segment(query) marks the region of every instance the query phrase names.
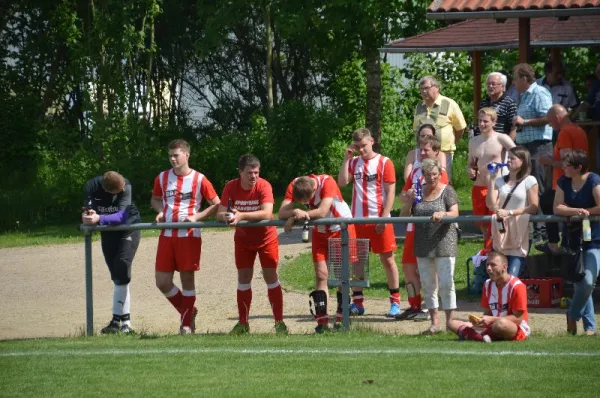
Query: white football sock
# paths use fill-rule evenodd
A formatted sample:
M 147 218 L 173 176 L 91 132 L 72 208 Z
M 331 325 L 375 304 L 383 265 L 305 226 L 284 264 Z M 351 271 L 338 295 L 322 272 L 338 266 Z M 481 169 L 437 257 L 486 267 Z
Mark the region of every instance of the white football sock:
M 118 315 L 130 314 L 130 293 L 129 284 L 125 285 L 114 285 L 113 304 L 113 314 Z M 123 322 L 129 325 L 129 319 Z

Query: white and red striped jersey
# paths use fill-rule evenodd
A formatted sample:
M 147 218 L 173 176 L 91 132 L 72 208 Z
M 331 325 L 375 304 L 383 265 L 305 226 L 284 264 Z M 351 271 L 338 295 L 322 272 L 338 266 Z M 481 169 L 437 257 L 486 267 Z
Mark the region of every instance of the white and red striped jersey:
M 157 176 L 154 182 L 153 196 L 162 197 L 163 213 L 165 218 L 165 222 L 182 222 L 187 216 L 191 216 L 198 212 L 201 206 L 202 198 L 209 200 L 214 199 L 217 195 L 212 184 L 204 175 L 197 171 L 192 169 L 187 175 L 183 176 L 176 175 L 172 169 L 162 172 Z M 165 229 L 161 231 L 161 235 L 169 237 L 201 237 L 200 228 L 191 228 L 189 229 Z
M 350 161 L 348 171 L 353 177 L 354 183 L 352 201 L 352 212 L 354 217 L 363 217 L 367 218 L 380 217 L 389 217 L 389 214 L 386 215 L 382 214 L 387 195 L 384 188 L 384 184 L 392 184 L 396 182 L 395 169 L 392 161 L 388 158 L 378 153 L 376 156 L 370 159 L 366 160 L 359 156 L 355 157 Z
M 519 327 L 529 336 L 530 330 L 528 323 L 527 294 L 527 289 L 524 283 L 517 277 L 511 276 L 509 282 L 500 289 L 490 278 L 485 283 L 481 300 L 481 306 L 490 310 L 493 316 L 498 317 L 505 317 L 509 315 L 513 315 L 513 311 L 524 311 L 523 319 Z
M 343 199 L 341 192 L 334 178 L 329 175 L 316 175 L 312 174 L 307 176 L 317 181 L 317 187 L 313 198 L 309 201 L 308 206 L 312 209 L 318 208 L 322 199 L 330 197 L 334 198 L 326 218 L 352 218 L 352 214 L 348 205 Z M 335 232 L 342 228 L 338 225 L 319 225 L 314 227 L 315 230 L 322 233 Z M 294 201 L 293 196 L 293 184 L 296 179 L 294 179 L 288 186 L 286 190 L 285 199 L 286 200 Z

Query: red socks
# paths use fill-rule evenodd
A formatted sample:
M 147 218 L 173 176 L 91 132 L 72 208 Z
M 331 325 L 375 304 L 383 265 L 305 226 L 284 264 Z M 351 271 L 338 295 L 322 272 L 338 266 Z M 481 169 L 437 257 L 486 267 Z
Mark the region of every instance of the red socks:
M 247 285 L 243 285 L 239 284 L 237 291 L 237 300 L 239 320 L 240 324 L 248 324 L 248 319 L 252 298 L 252 289 Z
M 275 323 L 283 320 L 283 295 L 281 286 L 278 280 L 273 284 L 268 285 L 268 297 L 272 310 Z M 239 290 L 238 292 L 238 304 L 239 302 Z M 239 303 L 238 306 L 239 309 Z
M 191 326 L 193 313 L 194 313 L 194 306 L 196 299 L 196 294 L 195 290 L 185 290 L 180 294 L 182 294 L 181 303 L 181 326 Z
M 483 340 L 483 336 L 474 329 L 474 328 L 462 325 L 459 329 L 458 328 L 457 334 L 461 337 L 467 340 L 470 340 L 482 342 Z
M 178 286 L 173 286 L 172 290 L 164 296 L 166 296 L 166 297 L 176 310 L 180 313 L 182 312 L 181 307 L 182 309 L 182 301 L 183 297 L 182 292 L 176 287 Z
M 421 305 L 422 300 L 421 295 L 417 295 L 413 297 L 409 297 L 408 300 L 409 303 L 411 308 L 415 310 L 421 311 L 422 309 L 422 303 Z
M 352 300 L 354 304 L 362 308 L 364 305 L 364 299 L 363 292 L 361 291 L 354 291 L 352 295 Z

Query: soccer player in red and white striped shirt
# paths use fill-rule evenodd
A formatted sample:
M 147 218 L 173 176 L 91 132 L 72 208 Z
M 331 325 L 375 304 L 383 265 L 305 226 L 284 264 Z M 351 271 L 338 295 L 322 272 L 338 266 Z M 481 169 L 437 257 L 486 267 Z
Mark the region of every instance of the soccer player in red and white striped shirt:
M 324 218 L 352 218 L 350 209 L 344 200 L 335 179 L 329 175 L 311 175 L 296 178 L 289 184 L 279 211 L 279 219 L 286 219 L 285 231 L 289 233 L 296 221 Z M 341 237 L 341 225 L 319 225 L 313 227 L 312 240 L 312 252 L 315 274 L 315 290 L 309 295 L 314 299 L 315 315 L 318 325 L 315 332 L 321 333 L 329 329 L 328 325 L 329 321 L 327 308 L 328 294 L 328 288 L 327 284 L 328 276 L 327 260 L 329 255 L 328 250 L 328 239 Z M 341 290 L 338 289 L 337 299 L 338 303 L 336 318 L 336 325 L 341 321 Z M 349 239 L 356 238 L 354 225 L 348 225 Z M 309 210 L 294 208 L 294 202 L 308 206 Z M 356 252 L 350 252 L 350 262 L 357 262 Z
M 155 222 L 197 222 L 214 215 L 217 211 L 220 200 L 209 180 L 202 174 L 189 167 L 190 145 L 180 138 L 169 142 L 169 159 L 173 168 L 162 172 L 155 178 L 151 206 L 158 213 Z M 197 311 L 195 305 L 196 297 L 194 272 L 200 270 L 201 237 L 199 228 L 163 229 L 160 234 L 156 258 L 155 272 L 156 284 L 159 289 L 167 298 L 180 314 L 180 334 L 194 334 Z M 180 272 L 182 291 L 173 282 L 174 271 Z M 200 212 L 203 197 L 209 203 L 208 207 Z
M 458 334 L 461 339 L 489 342 L 497 340 L 518 341 L 526 340 L 530 333 L 530 328 L 528 324 L 527 289 L 524 283 L 518 278 L 507 273 L 508 263 L 506 256 L 497 252 L 490 252 L 487 258 L 486 269 L 490 278 L 486 281 L 481 300 L 481 306 L 484 310 L 482 318 L 475 323 L 453 320 L 448 323 L 449 329 Z
M 390 217 L 394 202 L 396 178 L 394 165 L 390 159 L 373 151 L 374 140 L 369 129 L 359 128 L 353 134 L 353 145 L 347 148 L 344 161 L 338 175 L 338 183 L 342 188 L 353 181 L 352 212 L 354 218 L 369 218 Z M 392 224 L 355 224 L 357 238 L 370 239 L 370 247 L 373 252 L 378 254 L 385 269 L 390 296 L 390 309 L 385 316 L 394 317 L 400 314 L 400 301 L 398 268 L 395 260 L 394 253 L 397 247 Z M 352 305 L 350 311 L 354 315 L 364 315 L 364 299 L 362 289 L 354 288 Z M 354 152 L 358 152 L 360 156 L 354 156 Z

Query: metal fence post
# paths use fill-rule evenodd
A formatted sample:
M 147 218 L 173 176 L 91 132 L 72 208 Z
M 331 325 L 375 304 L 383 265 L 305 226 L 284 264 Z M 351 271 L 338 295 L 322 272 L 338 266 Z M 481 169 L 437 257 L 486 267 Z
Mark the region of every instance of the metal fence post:
M 350 326 L 349 301 L 350 301 L 350 278 L 349 261 L 350 257 L 349 252 L 349 235 L 347 227 L 347 224 L 341 224 L 341 232 L 342 266 L 341 270 L 342 296 L 342 304 L 343 326 L 344 330 L 349 330 Z
M 92 232 L 86 229 L 85 234 L 85 272 L 86 294 L 86 336 L 93 336 L 93 297 L 92 258 Z

